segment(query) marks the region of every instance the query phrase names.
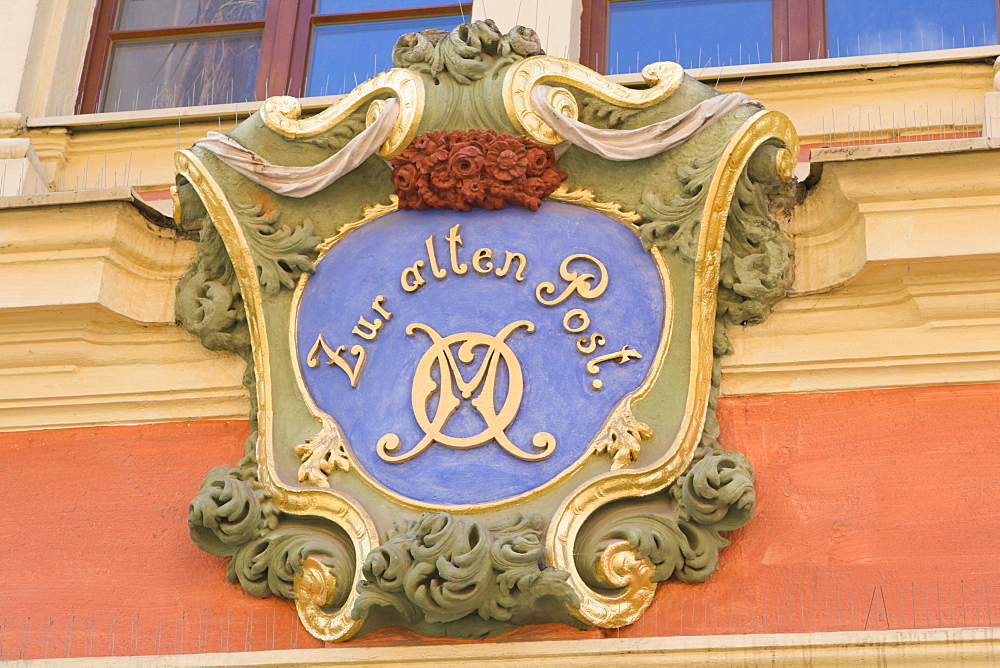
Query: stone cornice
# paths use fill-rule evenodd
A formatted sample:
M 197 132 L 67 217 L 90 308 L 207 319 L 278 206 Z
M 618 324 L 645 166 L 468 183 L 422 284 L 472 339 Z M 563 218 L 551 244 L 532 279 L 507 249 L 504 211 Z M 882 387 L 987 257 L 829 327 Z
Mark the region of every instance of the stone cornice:
M 345 667 L 462 666 L 561 665 L 634 667 L 639 666 L 748 665 L 831 667 L 849 665 L 927 666 L 932 665 L 992 666 L 1000 649 L 1000 629 L 993 628 L 943 629 L 814 633 L 575 640 L 382 647 L 344 647 L 253 652 L 136 657 L 110 657 L 13 661 L 10 666 L 108 666 L 276 666 L 299 667 L 336 664 Z
M 241 381 L 242 363 L 234 357 L 204 350 L 193 337 L 173 324 L 174 288 L 192 260 L 195 243 L 179 238 L 171 226 L 173 221 L 145 205 L 127 188 L 0 198 L 0 328 L 0 431 L 53 427 L 192 419 L 245 418 L 248 405 Z

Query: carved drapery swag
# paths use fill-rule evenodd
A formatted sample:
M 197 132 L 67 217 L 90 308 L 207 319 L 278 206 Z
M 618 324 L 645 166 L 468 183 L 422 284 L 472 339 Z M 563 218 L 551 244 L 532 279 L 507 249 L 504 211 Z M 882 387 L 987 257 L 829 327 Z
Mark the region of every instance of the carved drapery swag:
M 197 259 L 178 287 L 177 319 L 209 348 L 235 352 L 248 360 L 245 381 L 253 407 L 246 456 L 235 466 L 210 470 L 190 506 L 189 533 L 201 549 L 230 559 L 226 577 L 253 595 L 294 598 L 304 625 L 317 637 L 335 642 L 390 624 L 402 624 L 428 635 L 491 637 L 520 625 L 548 621 L 615 629 L 638 620 L 664 579 L 701 582 L 713 574 L 728 532 L 749 522 L 755 505 L 752 465 L 739 453 L 721 446 L 715 412 L 723 358 L 730 350 L 725 327 L 760 322 L 790 287 L 792 246 L 779 230 L 780 202 L 794 201 L 791 174 L 798 141 L 787 119 L 740 94 L 723 96 L 687 76 L 672 62 L 645 67 L 646 88 L 624 88 L 575 63 L 545 56 L 534 32 L 520 26 L 503 35 L 490 20 L 443 31 L 428 30 L 401 37 L 393 51 L 393 69 L 377 74 L 323 112 L 304 118 L 297 100 L 277 96 L 226 136 L 213 134 L 176 156 L 175 212 L 185 229 L 202 229 Z M 393 252 L 405 231 L 382 221 L 432 221 L 448 214 L 448 246 L 423 269 L 410 258 L 398 282 L 407 293 L 431 280 L 443 295 L 449 272 L 469 278 L 494 273 L 493 285 L 536 285 L 539 304 L 555 303 L 556 284 L 524 277 L 513 258 L 535 263 L 534 247 L 518 253 L 484 249 L 466 257 L 475 220 L 522 220 L 541 230 L 547 219 L 583 210 L 628 230 L 639 258 L 664 282 L 664 332 L 657 351 L 622 348 L 579 367 L 590 393 L 599 393 L 609 365 L 654 360 L 642 386 L 610 410 L 578 461 L 527 493 L 466 505 L 422 502 L 382 488 L 372 465 L 360 466 L 349 421 L 320 409 L 296 366 L 336 369 L 346 387 L 363 386 L 368 342 L 398 323 L 400 341 L 431 341 L 424 363 L 432 386 L 414 382 L 413 397 L 444 396 L 443 374 L 471 362 L 460 346 L 486 345 L 486 377 L 503 365 L 509 397 L 521 372 L 512 348 L 542 339 L 531 322 L 513 319 L 500 334 L 438 332 L 422 320 L 402 321 L 394 297 L 378 294 L 357 324 L 353 348 L 318 337 L 311 350 L 298 347 L 293 333 L 306 312 L 309 286 L 356 231 L 397 230 L 370 254 Z M 567 257 L 561 275 L 595 300 L 599 276 L 622 269 Z M 541 432 L 523 451 L 512 443 L 508 452 L 538 459 L 572 445 Z M 580 233 L 555 228 L 537 242 L 575 244 Z M 377 447 L 385 462 L 398 458 L 403 448 L 386 434 Z M 561 321 L 566 332 L 585 331 L 583 308 Z M 597 350 L 597 334 L 576 341 L 579 353 Z M 368 421 L 389 409 L 375 404 L 362 409 Z M 333 316 L 345 307 L 333 300 L 323 306 Z M 561 388 L 553 388 L 547 402 L 559 406 Z M 478 404 L 495 428 L 501 418 Z

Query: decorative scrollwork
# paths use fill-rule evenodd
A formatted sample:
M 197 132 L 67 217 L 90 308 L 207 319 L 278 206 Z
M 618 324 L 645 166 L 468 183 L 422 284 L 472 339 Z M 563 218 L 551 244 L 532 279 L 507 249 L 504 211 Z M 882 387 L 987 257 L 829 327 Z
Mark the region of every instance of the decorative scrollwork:
M 568 574 L 545 566 L 545 550 L 541 542 L 542 518 L 537 515 L 515 515 L 508 521 L 487 529 L 478 522 L 462 520 L 446 513 L 426 513 L 418 521 L 397 522 L 387 541 L 369 554 L 363 563 L 364 580 L 357 585 L 359 594 L 353 613 L 356 618 L 363 618 L 373 606 L 392 607 L 411 623 L 423 622 L 434 624 L 454 622 L 475 615 L 484 620 L 508 621 L 517 616 L 530 616 L 541 598 L 550 597 L 575 609 L 579 599 L 566 581 Z
M 254 334 L 245 378 L 252 402 L 251 425 L 255 430 L 246 443 L 254 455 L 245 459 L 246 483 L 259 499 L 264 499 L 281 513 L 278 527 L 256 525 L 257 538 L 248 524 L 249 541 L 236 546 L 225 543 L 211 525 L 211 504 L 229 510 L 227 494 L 202 496 L 189 522 L 193 540 L 207 552 L 233 557 L 229 572 L 230 581 L 238 582 L 250 593 L 261 595 L 278 594 L 295 599 L 303 623 L 311 633 L 325 640 L 345 640 L 360 629 L 360 622 L 349 616 L 356 596 L 350 585 L 359 577 L 361 556 L 377 545 L 377 532 L 371 518 L 344 496 L 332 490 L 292 488 L 280 480 L 275 469 L 271 425 L 273 394 L 268 368 L 268 339 L 260 333 L 265 329 L 260 271 L 248 232 L 223 191 L 196 154 L 186 150 L 175 154 L 175 167 L 179 179 L 190 183 L 225 247 L 239 293 L 243 298 L 248 329 Z M 337 590 L 325 600 L 333 602 L 321 608 L 315 607 L 315 597 L 297 595 L 316 583 L 309 568 L 323 568 L 331 571 L 325 579 Z M 309 515 L 308 523 L 299 527 L 297 516 Z M 330 524 L 326 530 L 315 525 L 316 520 Z
M 718 432 L 713 415 L 705 416 L 714 406 L 718 391 L 718 365 L 719 343 L 716 327 L 716 301 L 719 295 L 721 266 L 725 256 L 725 224 L 734 203 L 738 182 L 754 156 L 766 144 L 788 149 L 794 155 L 798 149 L 797 136 L 788 119 L 779 113 L 762 111 L 749 118 L 737 132 L 721 155 L 704 199 L 698 229 L 697 263 L 699 267 L 695 277 L 693 322 L 691 338 L 691 371 L 684 419 L 675 442 L 664 457 L 642 469 L 612 471 L 589 483 L 563 502 L 550 525 L 547 540 L 554 566 L 570 572 L 570 582 L 581 596 L 580 619 L 597 626 L 620 627 L 637 621 L 648 602 L 642 567 L 636 564 L 630 586 L 610 594 L 598 590 L 595 578 L 578 569 L 576 560 L 577 538 L 587 518 L 599 508 L 612 501 L 660 492 L 682 475 L 702 443 L 714 444 Z M 630 548 L 635 550 L 635 564 L 646 560 L 638 543 L 635 548 Z M 706 577 L 716 566 L 710 561 L 705 564 Z M 777 161 L 772 157 L 768 168 L 773 175 Z
M 212 350 L 228 350 L 248 357 L 250 344 L 245 311 L 232 266 L 226 255 L 224 245 L 213 225 L 208 221 L 202 228 L 196 261 L 177 285 L 175 311 L 178 320 L 183 327 L 198 337 L 206 347 Z
M 278 509 L 272 497 L 258 480 L 258 468 L 254 457 L 246 457 L 235 467 L 220 466 L 212 469 L 205 477 L 194 500 L 190 504 L 188 521 L 191 538 L 199 548 L 213 555 L 231 558 L 227 570 L 227 579 L 234 584 L 240 584 L 247 593 L 261 598 L 273 595 L 294 598 L 293 584 L 296 575 L 302 571 L 302 561 L 309 555 L 324 559 L 328 567 L 339 572 L 344 583 L 331 597 L 331 601 L 343 603 L 349 594 L 353 559 L 350 549 L 330 533 L 307 527 L 280 526 Z
M 299 226 L 278 225 L 282 213 L 274 205 L 235 203 L 234 207 L 252 253 L 260 283 L 267 295 L 275 295 L 280 288 L 293 289 L 301 273 L 312 273 L 314 269 L 311 261 L 315 254 L 316 247 L 321 240 L 314 232 L 314 223 L 306 217 Z
M 408 70 L 395 68 L 381 72 L 359 85 L 333 105 L 313 116 L 303 119 L 301 104 L 295 97 L 279 96 L 269 98 L 262 104 L 259 114 L 265 125 L 282 136 L 295 139 L 314 136 L 333 129 L 363 106 L 379 96 L 391 95 L 399 98 L 400 110 L 394 127 L 388 138 L 379 150 L 379 155 L 386 159 L 391 158 L 406 147 L 416 134 L 423 111 L 425 94 L 423 81 L 420 76 Z M 369 115 L 369 123 L 374 119 Z
M 549 199 L 593 208 L 626 225 L 634 225 L 644 218 L 635 211 L 624 211 L 621 204 L 616 202 L 597 202 L 594 192 L 589 189 L 577 189 L 570 191 L 567 186 L 563 185 L 549 195 Z
M 645 222 L 641 227 L 641 238 L 646 246 L 655 246 L 666 252 L 676 252 L 686 259 L 693 262 L 697 256 L 701 218 L 708 192 L 708 187 L 715 173 L 722 151 L 718 150 L 714 154 L 701 156 L 678 168 L 677 173 L 681 191 L 674 195 L 669 202 L 664 202 L 657 190 L 651 186 L 642 193 L 642 207 L 638 210 Z
M 591 556 L 580 564 L 587 584 L 596 588 L 635 586 L 629 583 L 633 577 L 641 583 L 657 583 L 673 577 L 684 582 L 693 583 L 705 581 L 718 567 L 719 552 L 730 544 L 720 533 L 743 527 L 752 517 L 755 504 L 752 468 L 742 454 L 714 449 L 707 451 L 664 494 L 670 499 L 673 510 L 666 512 L 652 512 L 614 517 L 614 526 L 595 534 L 596 538 L 585 547 L 582 554 Z M 609 564 L 617 564 L 617 568 L 609 568 Z
M 530 100 L 532 89 L 539 84 L 555 83 L 572 86 L 598 98 L 624 108 L 644 108 L 662 101 L 671 95 L 680 85 L 683 79 L 683 69 L 679 64 L 667 62 L 653 63 L 643 68 L 642 74 L 649 87 L 645 89 L 631 89 L 612 82 L 603 76 L 577 63 L 549 56 L 535 56 L 524 60 L 510 67 L 506 72 L 503 84 L 503 101 L 508 114 L 515 127 L 538 144 L 552 147 L 563 140 L 533 109 Z M 564 96 L 573 94 L 557 87 L 558 97 L 549 101 L 571 118 L 577 118 L 578 106 L 575 100 L 570 105 Z

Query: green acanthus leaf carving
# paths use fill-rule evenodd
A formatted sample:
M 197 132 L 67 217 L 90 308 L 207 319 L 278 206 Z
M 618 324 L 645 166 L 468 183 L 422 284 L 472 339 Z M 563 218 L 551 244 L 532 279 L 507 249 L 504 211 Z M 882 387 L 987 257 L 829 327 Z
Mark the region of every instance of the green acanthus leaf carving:
M 698 459 L 665 493 L 673 502 L 672 512 L 642 513 L 617 519 L 614 526 L 606 530 L 591 549 L 592 561 L 582 565 L 581 571 L 590 586 L 607 587 L 600 579 L 594 566 L 602 553 L 611 543 L 625 540 L 640 560 L 648 560 L 653 566 L 652 581 L 659 582 L 673 577 L 684 582 L 693 583 L 706 581 L 717 568 L 720 551 L 730 544 L 720 533 L 742 527 L 751 519 L 755 503 L 752 468 L 741 453 L 702 448 Z
M 314 232 L 314 224 L 306 217 L 299 226 L 278 225 L 282 213 L 275 207 L 258 204 L 245 204 L 237 203 L 235 208 L 253 257 L 260 283 L 267 295 L 275 295 L 281 288 L 294 289 L 295 283 L 302 273 L 310 273 L 314 271 L 311 260 L 315 255 L 315 248 L 321 240 Z
M 720 150 L 714 154 L 700 157 L 677 169 L 681 190 L 668 202 L 664 202 L 660 194 L 653 188 L 647 188 L 642 195 L 642 205 L 637 211 L 648 222 L 641 227 L 642 240 L 647 247 L 656 246 L 662 251 L 678 253 L 692 263 L 697 256 L 701 218 L 710 183 L 714 175 L 721 155 Z
M 221 239 L 213 224 L 205 218 L 201 226 L 201 234 L 196 261 L 179 283 L 176 292 L 176 313 L 179 323 L 200 339 L 205 347 L 214 350 L 228 350 L 245 356 L 249 354 L 250 345 L 245 311 L 233 268 Z
M 778 198 L 778 189 L 795 191 L 793 186 L 772 180 L 775 147 L 765 146 L 756 153 L 737 183 L 727 222 L 726 238 L 720 271 L 720 288 L 718 313 L 729 324 L 747 325 L 761 322 L 769 315 L 773 306 L 788 293 L 792 282 L 793 243 L 782 234 L 777 221 L 769 207 L 769 199 L 783 201 L 789 198 Z
M 597 97 L 582 95 L 578 101 L 579 107 L 579 120 L 589 125 L 614 129 L 619 128 L 627 121 L 643 111 L 642 109 L 625 108 Z
M 780 181 L 775 170 L 775 147 L 765 146 L 757 151 L 738 180 L 727 222 L 723 246 L 715 333 L 713 345 L 714 358 L 708 412 L 702 441 L 688 470 L 645 509 L 612 515 L 603 531 L 599 524 L 582 546 L 581 572 L 590 586 L 608 588 L 595 568 L 601 554 L 612 543 L 625 540 L 640 560 L 647 560 L 654 566 L 652 581 L 662 581 L 672 577 L 685 582 L 704 582 L 717 568 L 720 551 L 730 544 L 721 533 L 742 527 L 751 519 L 756 501 L 752 467 L 741 453 L 724 451 L 716 439 L 719 433 L 716 411 L 721 375 L 721 358 L 732 351 L 725 327 L 761 322 L 791 286 L 792 244 L 782 233 L 769 203 L 772 199 L 793 204 L 796 187 Z M 647 222 L 640 227 L 643 242 L 693 262 L 697 254 L 702 212 L 721 153 L 697 159 L 677 170 L 682 190 L 667 202 L 652 188 L 644 192 L 639 212 Z
M 488 20 L 463 23 L 451 30 L 429 29 L 403 35 L 395 44 L 392 57 L 394 66 L 428 73 L 436 82 L 441 72 L 447 72 L 459 84 L 468 85 L 485 77 L 488 73 L 525 57 L 544 54 L 538 36 L 533 30 L 520 26 L 514 26 L 506 35 L 501 33 L 493 21 Z
M 342 605 L 350 591 L 354 565 L 353 553 L 349 545 L 334 534 L 317 527 L 281 524 L 279 512 L 258 479 L 256 459 L 249 456 L 243 459 L 238 467 L 219 466 L 209 470 L 189 508 L 188 526 L 191 538 L 200 549 L 217 556 L 230 557 L 226 578 L 233 584 L 240 584 L 247 593 L 260 597 L 276 595 L 294 599 L 293 582 L 295 576 L 301 574 L 303 560 L 310 556 L 319 558 L 331 569 L 338 584 L 331 605 Z
M 198 494 L 190 504 L 188 521 L 191 538 L 201 549 L 218 556 L 233 556 L 243 544 L 260 537 L 277 527 L 278 510 L 258 480 L 256 461 L 251 457 L 245 457 L 238 467 L 216 466 L 208 472 L 200 485 Z
M 765 145 L 755 153 L 738 180 L 727 220 L 722 256 L 713 349 L 715 357 L 705 432 L 706 443 L 714 443 L 719 431 L 715 413 L 721 379 L 721 357 L 733 351 L 725 331 L 727 326 L 759 323 L 769 315 L 774 305 L 786 295 L 791 286 L 793 245 L 781 231 L 774 209 L 786 215 L 801 197 L 800 185 L 781 182 L 774 167 L 776 147 Z M 693 161 L 677 170 L 682 190 L 667 203 L 653 188 L 645 191 L 638 211 L 647 222 L 641 226 L 641 237 L 647 246 L 655 246 L 666 252 L 676 253 L 692 263 L 697 252 L 702 214 L 710 183 L 722 152 Z
M 352 552 L 346 542 L 336 539 L 330 532 L 311 527 L 288 526 L 280 528 L 244 545 L 232 558 L 227 568 L 227 580 L 233 584 L 240 584 L 247 593 L 261 598 L 276 595 L 294 600 L 294 577 L 302 574 L 302 562 L 309 557 L 317 558 L 332 572 L 335 583 L 334 592 L 328 604 L 334 608 L 342 606 L 350 593 L 354 561 Z
M 549 597 L 573 607 L 579 606 L 579 598 L 567 582 L 568 573 L 546 567 L 541 535 L 543 523 L 539 515 L 516 515 L 507 522 L 487 529 L 477 522 L 460 519 L 446 513 L 426 513 L 418 521 L 397 522 L 386 543 L 370 552 L 363 565 L 364 580 L 358 583 L 359 596 L 351 615 L 358 619 L 365 617 L 373 606 L 393 607 L 410 622 L 448 623 L 476 614 L 483 620 L 507 621 L 516 615 L 529 614 L 540 598 Z
M 314 137 L 304 137 L 298 140 L 303 143 L 316 146 L 331 152 L 339 151 L 351 140 L 366 128 L 364 117 L 353 116 L 346 119 L 330 130 Z

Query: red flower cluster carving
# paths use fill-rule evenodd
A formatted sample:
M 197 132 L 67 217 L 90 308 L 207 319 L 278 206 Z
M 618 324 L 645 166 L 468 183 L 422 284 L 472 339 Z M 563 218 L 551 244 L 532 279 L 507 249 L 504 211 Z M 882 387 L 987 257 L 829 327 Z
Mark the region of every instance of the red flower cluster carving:
M 540 147 L 528 140 L 508 134 L 497 134 L 493 129 L 426 133 L 415 138 L 407 149 L 392 159 L 393 172 L 392 178 L 399 201 L 399 208 L 425 210 L 430 208 L 463 211 L 479 208 L 496 211 L 512 203 L 536 211 L 541 204 L 542 199 L 558 188 L 568 175 L 557 168 L 554 153 L 551 149 Z

